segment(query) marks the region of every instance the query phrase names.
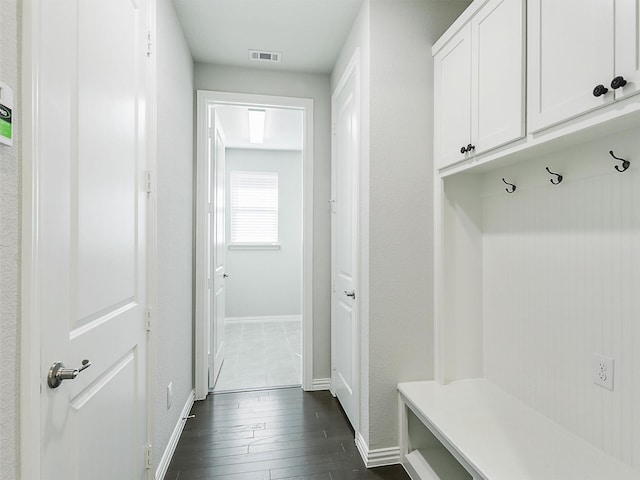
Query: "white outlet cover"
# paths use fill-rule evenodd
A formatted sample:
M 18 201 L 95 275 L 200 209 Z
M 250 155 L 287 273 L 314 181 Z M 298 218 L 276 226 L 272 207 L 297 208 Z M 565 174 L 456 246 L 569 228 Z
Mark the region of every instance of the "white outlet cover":
M 593 383 L 609 390 L 614 390 L 614 359 L 597 353 L 593 355 L 592 372 Z

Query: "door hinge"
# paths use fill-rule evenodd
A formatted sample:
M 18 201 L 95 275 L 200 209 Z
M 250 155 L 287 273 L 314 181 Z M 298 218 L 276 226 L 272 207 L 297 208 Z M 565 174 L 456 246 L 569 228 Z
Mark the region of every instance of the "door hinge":
M 145 176 L 145 190 L 148 196 L 151 194 L 152 190 L 152 174 L 151 170 L 147 170 Z
M 328 201 L 329 203 L 329 207 L 330 213 L 336 213 L 336 201 L 332 199 Z
M 150 57 L 152 54 L 152 45 L 153 47 L 151 32 L 149 31 L 147 35 L 147 54 L 146 52 L 147 57 Z
M 152 314 L 151 307 L 147 306 L 145 314 L 146 328 L 146 332 L 150 332 L 152 328 Z
M 208 138 L 213 138 L 214 134 L 213 133 L 213 129 L 214 131 L 213 127 L 209 127 L 208 130 Z
M 152 446 L 151 444 L 147 444 L 145 450 L 145 466 L 146 470 L 151 469 L 152 463 Z

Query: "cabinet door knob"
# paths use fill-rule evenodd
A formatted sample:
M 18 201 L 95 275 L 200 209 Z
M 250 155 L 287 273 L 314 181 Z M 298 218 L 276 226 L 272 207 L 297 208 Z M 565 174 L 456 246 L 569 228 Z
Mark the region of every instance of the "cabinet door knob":
M 627 81 L 621 76 L 617 76 L 612 80 L 611 84 L 611 88 L 615 90 L 619 88 L 624 87 L 627 83 Z
M 600 84 L 595 87 L 593 91 L 593 95 L 596 97 L 599 97 L 607 93 L 608 91 L 608 87 L 607 89 L 604 85 Z
M 469 152 L 476 149 L 475 145 L 469 144 L 468 144 L 466 148 L 466 151 Z
M 467 148 L 464 146 L 462 146 L 460 150 L 461 155 L 462 154 L 465 154 L 467 152 Z

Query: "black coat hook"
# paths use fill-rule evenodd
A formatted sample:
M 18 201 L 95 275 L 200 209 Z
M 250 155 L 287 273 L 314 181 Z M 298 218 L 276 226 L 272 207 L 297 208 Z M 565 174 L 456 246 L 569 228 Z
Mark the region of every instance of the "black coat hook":
M 623 162 L 621 167 L 618 165 L 615 166 L 615 169 L 620 172 L 623 172 L 627 170 L 630 166 L 630 161 L 620 158 L 616 157 L 611 149 L 608 153 L 615 159 Z
M 502 179 L 502 180 L 505 184 L 510 186 L 511 188 L 512 189 L 506 188 L 505 190 L 509 193 L 514 193 L 516 190 L 517 186 L 508 182 L 503 178 Z
M 547 167 L 546 166 L 546 170 L 549 174 L 557 176 L 556 177 L 556 179 L 550 179 L 550 182 L 555 185 L 557 185 L 561 183 L 563 179 L 563 175 L 550 171 L 551 170 Z

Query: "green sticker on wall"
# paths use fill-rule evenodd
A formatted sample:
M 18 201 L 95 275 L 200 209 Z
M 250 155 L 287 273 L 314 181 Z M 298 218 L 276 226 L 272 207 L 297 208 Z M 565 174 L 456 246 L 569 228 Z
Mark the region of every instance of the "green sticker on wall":
M 0 136 L 10 140 L 12 139 L 12 109 L 2 104 L 0 104 Z

